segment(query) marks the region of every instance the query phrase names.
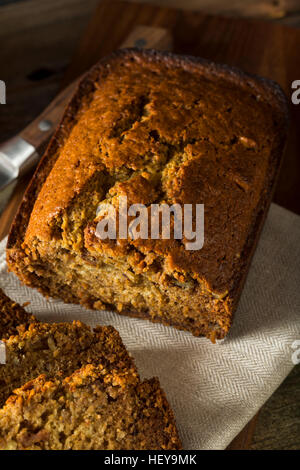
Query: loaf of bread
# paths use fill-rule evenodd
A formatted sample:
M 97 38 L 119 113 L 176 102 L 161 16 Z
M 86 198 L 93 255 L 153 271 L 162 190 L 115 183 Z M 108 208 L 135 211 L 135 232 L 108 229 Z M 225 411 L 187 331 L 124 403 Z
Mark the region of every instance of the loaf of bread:
M 205 335 L 213 340 L 224 337 L 229 330 L 254 249 L 270 202 L 287 134 L 287 105 L 281 89 L 273 82 L 252 76 L 226 66 L 218 65 L 199 59 L 149 51 L 122 50 L 101 61 L 86 75 L 69 105 L 28 189 L 10 233 L 7 250 L 8 265 L 24 283 L 37 289 L 45 295 L 97 309 L 114 309 L 120 313 L 148 319 L 187 330 L 198 336 Z M 204 246 L 200 249 L 186 250 L 186 238 L 157 239 L 129 238 L 104 239 L 97 236 L 96 229 L 100 217 L 96 213 L 100 204 L 109 203 L 118 210 L 119 196 L 126 196 L 128 204 L 143 204 L 148 208 L 153 204 L 204 204 Z
M 16 335 L 20 331 L 26 329 L 31 324 L 29 323 L 37 322 L 37 320 L 34 316 L 29 313 L 20 305 L 16 302 L 12 300 L 0 289 L 0 340 L 9 338 L 12 335 Z
M 138 375 L 133 360 L 127 351 L 117 331 L 111 326 L 98 327 L 93 331 L 86 325 L 78 321 L 71 323 L 56 323 L 52 324 L 42 323 L 32 323 L 28 329 L 4 341 L 6 352 L 6 363 L 0 365 L 0 408 L 15 389 L 22 386 L 27 382 L 37 377 L 41 374 L 45 374 L 47 378 L 68 376 L 78 369 L 88 364 L 103 364 L 107 370 L 115 370 L 130 376 L 132 381 L 138 380 Z
M 153 449 L 180 449 L 181 445 L 172 411 L 156 378 L 141 382 L 133 360 L 123 344 L 118 332 L 112 326 L 98 326 L 93 330 L 81 322 L 48 324 L 40 322 L 0 291 L 0 332 L 5 348 L 6 364 L 0 364 L 0 450 L 61 450 L 72 449 L 76 450 Z
M 0 412 L 0 449 L 11 450 L 179 450 L 181 446 L 173 414 L 157 379 L 134 383 L 120 372 L 108 371 L 101 365 L 97 366 L 88 365 L 64 380 L 49 380 L 43 375 L 16 390 Z

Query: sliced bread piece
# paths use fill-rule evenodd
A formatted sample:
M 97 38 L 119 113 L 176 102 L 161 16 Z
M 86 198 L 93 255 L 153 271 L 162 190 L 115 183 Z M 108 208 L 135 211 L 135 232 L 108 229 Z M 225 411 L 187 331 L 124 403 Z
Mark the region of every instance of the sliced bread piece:
M 171 450 L 182 449 L 173 414 L 157 379 L 147 380 L 141 383 L 133 381 L 131 376 L 121 371 L 109 371 L 106 367 L 89 365 L 82 368 L 64 380 L 57 379 L 48 381 L 44 374 L 14 392 L 0 412 L 0 449 L 35 450 L 115 450 L 119 449 L 132 450 Z
M 84 324 L 78 321 L 71 323 L 56 323 L 52 324 L 42 323 L 31 324 L 28 329 L 4 341 L 6 348 L 6 365 L 0 365 L 0 406 L 2 406 L 15 388 L 19 387 L 42 374 L 46 374 L 46 377 L 65 377 L 70 375 L 76 370 L 87 364 L 95 364 L 102 363 L 108 370 L 115 369 L 121 371 L 137 379 L 138 375 L 133 360 L 128 353 L 117 331 L 112 326 L 102 326 L 92 330 Z

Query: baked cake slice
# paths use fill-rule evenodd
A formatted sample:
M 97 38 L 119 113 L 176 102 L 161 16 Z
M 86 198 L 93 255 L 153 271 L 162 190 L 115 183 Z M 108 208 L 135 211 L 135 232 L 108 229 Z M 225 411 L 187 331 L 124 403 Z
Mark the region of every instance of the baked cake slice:
M 134 383 L 129 375 L 125 375 L 120 371 L 110 371 L 101 365 L 97 367 L 88 365 L 64 380 L 47 380 L 46 376 L 42 375 L 15 391 L 0 412 L 0 449 L 11 450 L 147 450 L 172 450 L 181 449 L 181 444 L 179 439 L 173 414 L 157 379 Z
M 28 189 L 9 236 L 7 251 L 8 266 L 27 285 L 38 288 L 43 294 L 97 309 L 114 309 L 120 313 L 145 318 L 187 330 L 196 335 L 205 335 L 211 339 L 222 338 L 228 333 L 264 219 L 270 203 L 287 135 L 288 112 L 286 100 L 279 86 L 271 81 L 246 74 L 236 69 L 195 58 L 151 51 L 122 50 L 99 62 L 83 79 L 64 116 Z M 183 205 L 190 204 L 194 209 L 191 228 L 195 229 L 195 204 L 204 204 L 204 246 L 200 249 L 186 250 L 187 237 L 165 239 L 161 236 L 157 239 L 129 238 L 104 239 L 97 236 L 97 225 L 101 219 L 97 210 L 101 204 L 112 204 L 118 215 L 120 196 L 127 198 L 128 205 L 143 204 L 149 210 L 151 204 Z
M 52 324 L 42 323 L 31 324 L 27 330 L 9 338 L 4 341 L 6 349 L 6 365 L 0 365 L 0 406 L 2 406 L 13 390 L 42 374 L 48 377 L 65 377 L 71 375 L 74 371 L 87 364 L 102 364 L 109 370 L 124 371 L 133 381 L 139 379 L 133 360 L 123 344 L 118 332 L 111 326 L 100 326 L 92 330 L 84 324 L 78 321 L 71 323 L 56 323 Z

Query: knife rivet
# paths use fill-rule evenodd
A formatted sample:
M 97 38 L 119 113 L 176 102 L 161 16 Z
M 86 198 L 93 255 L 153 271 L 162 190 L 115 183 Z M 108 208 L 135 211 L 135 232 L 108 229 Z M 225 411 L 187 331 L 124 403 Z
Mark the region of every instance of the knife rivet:
M 146 46 L 147 42 L 144 38 L 140 38 L 136 40 L 134 46 L 138 48 L 144 48 Z
M 47 131 L 51 129 L 53 125 L 51 121 L 47 120 L 42 120 L 38 125 L 39 130 L 43 131 L 43 132 Z

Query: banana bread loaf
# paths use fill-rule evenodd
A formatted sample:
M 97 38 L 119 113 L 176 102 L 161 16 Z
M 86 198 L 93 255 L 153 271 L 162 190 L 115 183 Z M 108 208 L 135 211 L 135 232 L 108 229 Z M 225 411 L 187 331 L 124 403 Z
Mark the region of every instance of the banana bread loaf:
M 14 389 L 23 385 L 30 380 L 44 373 L 48 377 L 65 377 L 72 374 L 76 370 L 87 364 L 96 364 L 101 363 L 109 370 L 125 371 L 124 374 L 130 375 L 132 381 L 137 381 L 138 375 L 133 360 L 127 351 L 117 331 L 111 326 L 98 327 L 93 331 L 86 325 L 78 321 L 71 323 L 56 323 L 52 324 L 42 323 L 31 324 L 28 329 L 4 341 L 6 349 L 6 364 L 0 366 L 0 407 L 3 405 Z
M 28 189 L 10 233 L 7 250 L 8 267 L 27 285 L 38 288 L 44 295 L 60 298 L 67 302 L 76 302 L 95 309 L 112 308 L 121 313 L 149 319 L 215 339 L 224 337 L 229 330 L 258 236 L 269 205 L 286 138 L 287 128 L 287 104 L 280 87 L 271 81 L 251 76 L 226 66 L 217 65 L 200 59 L 150 51 L 122 50 L 101 61 L 83 79 L 64 116 Z M 119 211 L 119 196 L 127 197 L 128 204 L 143 204 L 148 208 L 153 204 L 204 204 L 204 244 L 201 250 L 186 250 L 186 238 L 156 239 L 129 238 L 102 239 L 97 236 L 97 209 L 101 203 L 110 203 Z
M 129 376 L 115 371 L 109 372 L 100 365 L 96 367 L 89 364 L 64 380 L 47 381 L 46 376 L 42 375 L 15 391 L 0 412 L 0 450 L 103 450 L 175 450 L 181 448 L 173 414 L 156 378 L 142 382 L 132 383 Z
M 3 291 L 0 288 L 0 339 L 8 338 L 12 335 L 16 335 L 21 330 L 28 328 L 29 324 L 38 321 L 34 316 L 26 312 L 26 311 L 22 306 L 15 302 L 5 295 Z

